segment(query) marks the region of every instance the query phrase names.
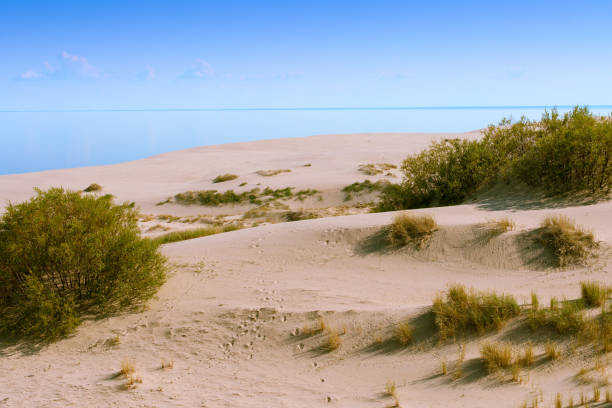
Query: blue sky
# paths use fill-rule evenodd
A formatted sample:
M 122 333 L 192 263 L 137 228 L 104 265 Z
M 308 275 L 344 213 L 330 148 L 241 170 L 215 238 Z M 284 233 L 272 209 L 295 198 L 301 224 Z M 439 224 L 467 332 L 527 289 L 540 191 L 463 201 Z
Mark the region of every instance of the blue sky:
M 612 104 L 612 2 L 596 1 L 489 1 L 277 1 L 22 1 L 2 2 L 0 20 L 0 110 L 55 109 L 382 106 L 519 105 Z

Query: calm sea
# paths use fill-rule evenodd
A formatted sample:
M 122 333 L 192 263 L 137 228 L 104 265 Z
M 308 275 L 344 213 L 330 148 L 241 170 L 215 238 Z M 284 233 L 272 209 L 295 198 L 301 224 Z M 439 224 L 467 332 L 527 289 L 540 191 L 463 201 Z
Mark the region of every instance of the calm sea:
M 35 112 L 0 112 L 0 138 L 2 142 L 0 153 L 0 174 L 20 173 L 52 169 L 108 164 L 138 159 L 165 152 L 197 146 L 233 142 L 335 133 L 380 132 L 462 132 L 482 128 L 505 117 L 519 118 L 524 115 L 532 119 L 540 118 L 545 108 L 541 107 L 472 107 L 420 108 L 297 109 L 281 110 L 272 109 L 252 110 L 142 110 Z M 599 114 L 610 114 L 612 106 L 591 106 L 592 111 Z M 569 107 L 559 107 L 560 112 L 568 111 Z

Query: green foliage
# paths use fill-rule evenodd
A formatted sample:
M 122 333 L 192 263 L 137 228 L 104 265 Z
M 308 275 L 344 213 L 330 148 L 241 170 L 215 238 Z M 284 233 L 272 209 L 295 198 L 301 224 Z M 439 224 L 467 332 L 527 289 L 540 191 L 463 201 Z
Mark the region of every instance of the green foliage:
M 238 178 L 238 176 L 234 174 L 226 173 L 228 174 L 219 175 L 213 179 L 213 183 L 218 183 L 228 181 L 230 181 Z
M 466 291 L 465 286 L 457 285 L 449 288 L 445 295 L 440 295 L 434 300 L 433 309 L 435 316 L 435 321 L 441 339 L 453 338 L 464 331 L 473 330 L 480 334 L 492 329 L 499 329 L 509 319 L 518 315 L 520 310 L 516 300 L 513 296 L 509 295 L 484 292 L 478 292 L 474 290 Z
M 612 116 L 598 117 L 589 112 L 587 108 L 575 108 L 561 117 L 556 110 L 544 113 L 540 121 L 530 121 L 524 118 L 514 123 L 504 118 L 497 126 L 490 125 L 485 131 L 483 139 L 475 141 L 453 139 L 434 143 L 426 150 L 416 155 L 409 156 L 402 165 L 404 176 L 402 183 L 384 188 L 377 211 L 384 211 L 456 204 L 501 180 L 517 180 L 551 194 L 584 191 L 594 195 L 609 193 L 612 182 Z
M 541 328 L 549 328 L 560 334 L 573 334 L 582 330 L 585 324 L 584 318 L 582 312 L 584 304 L 580 301 L 564 301 L 560 303 L 553 297 L 549 308 L 536 308 L 532 307 L 529 311 L 527 317 L 527 322 L 530 328 L 534 331 Z
M 188 229 L 179 231 L 175 231 L 160 235 L 154 238 L 153 242 L 159 245 L 186 240 L 232 231 L 240 229 L 240 225 L 230 224 L 222 227 L 220 226 L 208 227 L 193 229 Z
M 0 221 L 0 335 L 12 337 L 29 337 L 49 340 L 67 334 L 77 326 L 79 316 L 111 312 L 126 306 L 137 304 L 151 297 L 165 280 L 164 258 L 157 252 L 158 246 L 150 240 L 141 238 L 137 223 L 137 214 L 131 205 L 114 205 L 110 196 L 97 197 L 57 188 L 44 191 L 36 190 L 37 196 L 23 203 L 8 206 Z
M 539 240 L 546 246 L 553 251 L 558 260 L 560 266 L 583 263 L 598 245 L 595 241 L 592 232 L 586 230 L 578 226 L 568 217 L 560 215 L 561 216 L 550 216 L 545 218 L 541 225 Z
M 437 229 L 437 224 L 431 216 L 426 214 L 404 214 L 396 216 L 389 228 L 388 239 L 391 244 L 397 246 L 402 246 L 411 244 L 418 248 L 422 247 Z

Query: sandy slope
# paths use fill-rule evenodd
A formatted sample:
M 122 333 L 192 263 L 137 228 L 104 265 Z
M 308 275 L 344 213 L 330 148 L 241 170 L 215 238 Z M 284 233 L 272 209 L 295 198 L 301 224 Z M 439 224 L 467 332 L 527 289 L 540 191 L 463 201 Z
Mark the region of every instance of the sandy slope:
M 549 407 L 556 392 L 591 390 L 592 384 L 579 384 L 573 376 L 587 360 L 584 354 L 571 354 L 557 363 L 542 361 L 526 374 L 522 385 L 486 375 L 478 358 L 479 345 L 486 339 L 500 338 L 520 343 L 526 334 L 510 326 L 499 333 L 467 339 L 464 372 L 460 379 L 439 375 L 441 358 L 448 360 L 450 371 L 458 354 L 457 344 L 437 344 L 428 307 L 436 293 L 452 282 L 512 293 L 525 302 L 533 289 L 542 295 L 543 302 L 550 296 L 577 298 L 581 279 L 610 280 L 607 246 L 612 240 L 612 203 L 550 208 L 544 203 L 519 204 L 500 194 L 477 203 L 421 211 L 432 214 L 441 226 L 426 251 L 385 249 L 375 238 L 396 214 L 386 213 L 327 218 L 264 226 L 166 245 L 163 250 L 174 267 L 170 278 L 146 311 L 83 324 L 75 336 L 39 350 L 16 347 L 0 348 L 0 406 L 98 407 L 117 406 L 144 407 L 385 407 L 393 401 L 384 394 L 386 380 L 395 381 L 402 407 L 514 407 L 541 394 Z M 148 211 L 159 211 L 155 203 L 181 190 L 211 188 L 210 179 L 220 173 L 234 172 L 251 185 L 262 180 L 252 172 L 264 168 L 291 168 L 293 172 L 266 179 L 264 185 L 316 188 L 328 192 L 324 202 L 333 206 L 337 189 L 365 177 L 356 170 L 359 163 L 398 162 L 408 153 L 423 149 L 432 139 L 449 135 L 392 135 L 323 136 L 198 148 L 120 165 L 0 177 L 0 197 L 16 201 L 27 197 L 33 185 L 81 188 L 94 181 L 122 200 L 132 200 Z M 598 239 L 604 241 L 602 256 L 589 267 L 560 270 L 549 267 L 538 249 L 525 245 L 525 231 L 535 227 L 546 214 L 561 212 L 594 230 Z M 506 214 L 518 224 L 517 231 L 483 240 L 480 224 Z M 411 318 L 416 330 L 414 344 L 403 349 L 389 340 L 396 323 Z M 116 374 L 124 359 L 132 359 L 143 382 L 127 392 Z M 321 320 L 341 336 L 341 348 L 329 352 L 323 347 L 328 337 L 323 333 L 304 334 L 305 329 L 316 327 Z M 163 212 L 202 211 L 199 207 L 173 206 L 163 208 Z M 174 368 L 160 369 L 161 360 L 173 360 Z M 115 346 L 106 340 L 118 335 L 121 343 Z

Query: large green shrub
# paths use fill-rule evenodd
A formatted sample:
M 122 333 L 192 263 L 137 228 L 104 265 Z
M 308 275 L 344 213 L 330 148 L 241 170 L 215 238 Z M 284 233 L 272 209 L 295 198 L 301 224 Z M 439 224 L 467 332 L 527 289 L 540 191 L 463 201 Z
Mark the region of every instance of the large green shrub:
M 519 181 L 550 194 L 585 191 L 593 195 L 608 194 L 612 184 L 612 116 L 598 117 L 589 112 L 587 108 L 576 107 L 570 112 L 560 116 L 556 110 L 544 113 L 540 121 L 531 121 L 525 118 L 513 123 L 505 118 L 496 126 L 489 126 L 483 133 L 483 138 L 475 141 L 453 139 L 435 142 L 426 150 L 416 155 L 409 156 L 402 165 L 404 176 L 401 184 L 387 186 L 382 192 L 378 210 L 383 211 L 426 207 L 436 205 L 453 205 L 500 181 Z
M 57 188 L 45 191 L 37 190 L 36 196 L 21 204 L 9 205 L 0 220 L 0 335 L 12 337 L 32 337 L 49 340 L 70 333 L 78 324 L 79 318 L 85 315 L 97 315 L 116 311 L 126 306 L 137 304 L 151 297 L 165 280 L 164 258 L 158 251 L 158 245 L 148 239 L 142 239 L 137 225 L 137 213 L 131 205 L 114 205 L 111 196 L 97 197 Z

